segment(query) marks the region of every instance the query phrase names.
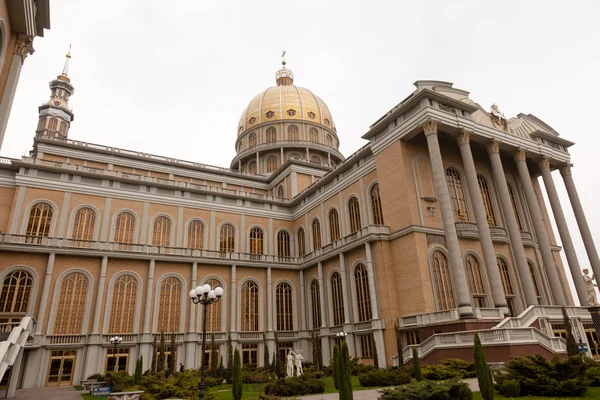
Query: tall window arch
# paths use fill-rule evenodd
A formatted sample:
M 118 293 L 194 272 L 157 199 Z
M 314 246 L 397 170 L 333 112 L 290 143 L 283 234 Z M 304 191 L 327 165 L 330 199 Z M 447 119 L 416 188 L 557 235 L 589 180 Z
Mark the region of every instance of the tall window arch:
M 276 319 L 277 331 L 289 331 L 293 330 L 293 319 L 292 296 L 292 288 L 288 283 L 282 282 L 277 285 L 276 290 Z
M 290 243 L 290 234 L 286 231 L 282 230 L 277 233 L 277 253 L 279 257 L 280 261 L 284 261 L 291 256 Z
M 81 334 L 82 329 L 89 284 L 88 279 L 84 274 L 78 272 L 74 272 L 67 275 L 62 281 L 57 305 L 55 323 L 53 330 L 53 335 Z
M 49 120 L 48 129 L 48 130 L 55 131 L 56 131 L 58 124 L 58 119 L 56 118 L 52 118 Z
M 287 127 L 288 135 L 288 140 L 293 141 L 298 141 L 299 139 L 299 131 L 297 126 L 295 125 L 291 125 Z
M 50 232 L 51 222 L 53 214 L 53 208 L 47 203 L 42 202 L 36 204 L 31 208 L 26 233 L 27 236 L 35 236 L 32 238 L 27 238 L 27 243 L 41 243 L 41 237 L 48 237 Z
M 206 326 L 207 332 L 222 332 L 222 311 L 221 302 L 213 304 L 211 307 L 208 307 L 207 314 L 206 319 L 207 317 Z M 208 279 L 206 283 L 210 285 L 212 289 L 219 287 L 223 287 L 220 281 L 214 278 L 210 278 L 212 279 Z
M 274 127 L 270 127 L 266 129 L 266 143 L 276 142 L 276 131 Z
M 473 298 L 474 307 L 482 308 L 486 306 L 486 292 L 480 264 L 476 258 L 472 254 L 468 254 L 465 259 L 465 267 L 470 291 Z
M 342 286 L 342 282 L 340 273 L 336 271 L 332 274 L 331 279 L 332 300 L 333 312 L 333 325 L 338 326 L 343 325 L 344 321 L 344 306 Z
M 27 312 L 30 298 L 33 287 L 33 278 L 31 274 L 24 270 L 18 270 L 9 274 L 4 278 L 0 294 L 0 323 L 17 322 L 22 316 L 2 316 L 1 313 L 20 314 L 24 316 Z
M 374 184 L 370 192 L 371 198 L 373 217 L 373 221 L 375 225 L 383 225 L 384 221 L 383 220 L 383 215 L 381 202 L 379 188 L 378 184 Z
M 269 174 L 270 173 L 276 170 L 278 166 L 278 164 L 277 157 L 272 155 L 267 158 L 267 166 L 266 170 Z
M 544 304 L 543 296 L 539 279 L 538 278 L 537 269 L 528 259 L 528 262 L 529 270 L 532 281 L 534 288 L 535 293 L 538 301 L 538 304 Z
M 303 228 L 300 228 L 297 235 L 298 239 L 298 253 L 299 257 L 303 257 L 306 253 L 306 244 L 305 233 Z
M 330 231 L 331 241 L 334 242 L 340 239 L 340 235 L 339 216 L 337 209 L 333 208 L 332 208 L 329 213 L 329 221 Z
M 326 145 L 330 147 L 334 147 L 332 145 L 332 139 L 331 135 L 327 134 L 326 137 Z
M 314 128 L 310 128 L 309 133 L 309 137 L 311 142 L 316 143 L 318 143 L 318 133 L 316 129 Z
M 455 297 L 450 272 L 448 258 L 440 251 L 434 251 L 432 255 L 432 269 L 434 285 L 437 299 L 437 303 L 439 311 L 444 310 L 452 309 L 456 307 Z
M 356 197 L 351 197 L 348 203 L 349 211 L 350 222 L 350 226 L 351 234 L 361 229 L 361 225 L 360 208 L 358 200 Z
M 128 333 L 134 333 L 134 325 L 138 285 L 137 281 L 132 275 L 123 275 L 114 282 L 108 332 L 109 334 Z
M 312 230 L 313 238 L 314 250 L 320 249 L 322 246 L 321 240 L 320 221 L 316 218 L 315 218 L 312 223 Z
M 257 144 L 257 137 L 256 133 L 251 133 L 249 137 L 249 148 L 255 147 Z
M 220 244 L 219 248 L 221 252 L 235 252 L 235 229 L 233 225 L 229 223 L 221 225 L 220 234 Z
M 155 219 L 153 227 L 152 244 L 154 246 L 170 246 L 171 223 L 170 219 L 165 216 L 160 216 Z
M 517 200 L 512 187 L 510 184 L 507 184 L 512 207 L 513 208 L 513 212 L 518 225 L 519 230 L 522 231 L 524 230 L 523 227 L 520 216 L 520 212 L 519 211 L 520 207 L 518 205 Z
M 448 186 L 449 192 L 452 202 L 455 215 L 458 221 L 464 221 L 468 220 L 467 206 L 463 183 L 460 175 L 455 168 L 450 167 L 446 169 L 446 178 Z
M 322 324 L 321 307 L 320 290 L 319 283 L 316 279 L 311 282 L 311 295 L 312 317 L 312 329 L 319 329 Z
M 263 254 L 264 244 L 264 237 L 263 230 L 258 227 L 253 227 L 250 231 L 250 252 L 253 256 L 250 258 L 256 260 L 262 258 L 259 256 Z
M 94 230 L 95 226 L 96 214 L 92 208 L 85 207 L 78 210 L 76 214 L 72 234 L 72 238 L 78 240 L 89 241 L 93 240 Z M 92 243 L 80 242 L 75 242 L 75 245 L 88 247 Z
M 478 174 L 477 176 L 479 188 L 482 196 L 484 205 L 486 212 L 487 221 L 490 226 L 497 226 L 496 218 L 493 206 L 491 194 L 487 180 L 482 175 Z
M 115 228 L 114 241 L 118 243 L 132 244 L 134 240 L 135 217 L 132 213 L 128 212 L 123 212 L 118 215 Z
M 181 281 L 177 278 L 173 277 L 167 277 L 162 283 L 160 287 L 157 332 L 180 332 L 180 311 L 181 307 L 182 285 Z
M 355 275 L 356 291 L 357 298 L 358 316 L 359 322 L 363 322 L 368 321 L 372 319 L 372 314 L 368 281 L 368 274 L 367 269 L 365 265 L 361 263 L 356 267 L 354 275 Z
M 278 197 L 280 198 L 284 198 L 285 196 L 284 189 L 283 185 L 280 185 L 278 188 Z
M 508 308 L 511 315 L 516 317 L 516 297 L 509 267 L 506 261 L 502 258 L 498 256 L 497 262 L 507 303 Z
M 246 281 L 241 288 L 241 324 L 242 322 L 241 330 L 246 332 L 251 331 L 259 331 L 259 289 L 257 284 L 253 281 Z
M 257 163 L 254 161 L 253 161 L 248 164 L 248 172 L 252 174 L 256 174 L 257 172 Z
M 187 247 L 191 249 L 202 249 L 204 242 L 204 224 L 199 220 L 192 220 L 188 225 Z

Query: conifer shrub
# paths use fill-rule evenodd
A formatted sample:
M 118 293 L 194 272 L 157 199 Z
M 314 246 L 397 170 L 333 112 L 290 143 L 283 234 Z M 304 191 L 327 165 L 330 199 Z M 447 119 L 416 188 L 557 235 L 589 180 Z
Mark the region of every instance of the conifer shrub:
M 421 381 L 422 379 L 422 374 L 418 352 L 416 347 L 413 346 L 412 349 L 413 370 L 413 376 L 417 381 Z
M 500 387 L 500 393 L 506 397 L 519 397 L 521 393 L 521 390 L 520 385 L 518 381 L 514 379 L 507 379 L 502 382 L 502 383 Z
M 411 376 L 407 373 L 399 369 L 393 369 L 374 369 L 368 372 L 358 375 L 358 380 L 363 387 L 378 387 L 393 386 L 405 384 L 411 382 Z
M 243 392 L 242 385 L 243 385 L 242 378 L 242 373 L 240 355 L 239 350 L 236 348 L 234 352 L 233 374 L 232 391 L 234 400 L 242 400 L 242 390 Z
M 486 362 L 481 342 L 477 333 L 474 333 L 474 360 L 477 378 L 480 390 L 483 400 L 494 400 L 494 389 L 491 371 Z
M 442 382 L 421 381 L 423 382 L 414 381 L 409 384 L 389 389 L 384 389 L 380 391 L 381 395 L 378 400 L 472 400 L 473 395 L 471 390 L 467 384 L 457 379 L 454 379 Z
M 325 391 L 326 383 L 324 379 L 311 379 L 304 376 L 299 377 L 281 378 L 265 384 L 264 389 L 265 394 L 271 396 L 287 397 L 294 396 L 300 396 L 323 393 Z

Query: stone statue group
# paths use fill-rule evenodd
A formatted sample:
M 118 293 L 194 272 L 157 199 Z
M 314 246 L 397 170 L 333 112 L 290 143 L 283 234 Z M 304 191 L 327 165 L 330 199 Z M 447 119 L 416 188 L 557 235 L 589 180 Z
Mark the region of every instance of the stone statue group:
M 583 279 L 585 283 L 587 295 L 586 304 L 588 306 L 596 306 L 600 305 L 597 300 L 595 289 L 599 286 L 592 281 L 596 280 L 595 275 L 589 276 L 589 270 L 584 268 L 583 273 Z
M 297 350 L 295 353 L 292 349 L 289 349 L 287 356 L 287 366 L 286 377 L 294 377 L 294 365 L 296 369 L 296 376 L 300 376 L 303 375 L 303 371 L 302 362 L 304 359 L 301 353 L 301 350 Z

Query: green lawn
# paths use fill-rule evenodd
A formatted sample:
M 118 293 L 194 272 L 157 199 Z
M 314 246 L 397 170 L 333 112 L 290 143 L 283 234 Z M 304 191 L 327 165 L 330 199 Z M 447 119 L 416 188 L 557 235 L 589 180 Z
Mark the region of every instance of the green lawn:
M 562 400 L 577 399 L 596 399 L 600 398 L 600 387 L 590 387 L 586 393 L 585 397 L 561 397 L 556 399 Z M 518 398 L 510 398 L 513 399 L 540 400 L 544 400 L 551 399 L 548 397 L 520 397 Z M 473 400 L 482 400 L 482 396 L 481 396 L 480 392 L 473 392 Z M 509 399 L 499 394 L 495 394 L 493 399 Z

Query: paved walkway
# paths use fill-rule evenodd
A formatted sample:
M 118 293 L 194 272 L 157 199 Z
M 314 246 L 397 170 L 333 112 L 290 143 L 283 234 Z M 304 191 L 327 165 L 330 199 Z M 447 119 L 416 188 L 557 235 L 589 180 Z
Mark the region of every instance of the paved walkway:
M 65 386 L 61 387 L 49 387 L 25 389 L 16 390 L 16 400 L 56 400 L 58 399 L 63 400 L 82 400 L 81 393 L 85 393 L 82 391 L 77 391 L 71 386 Z

